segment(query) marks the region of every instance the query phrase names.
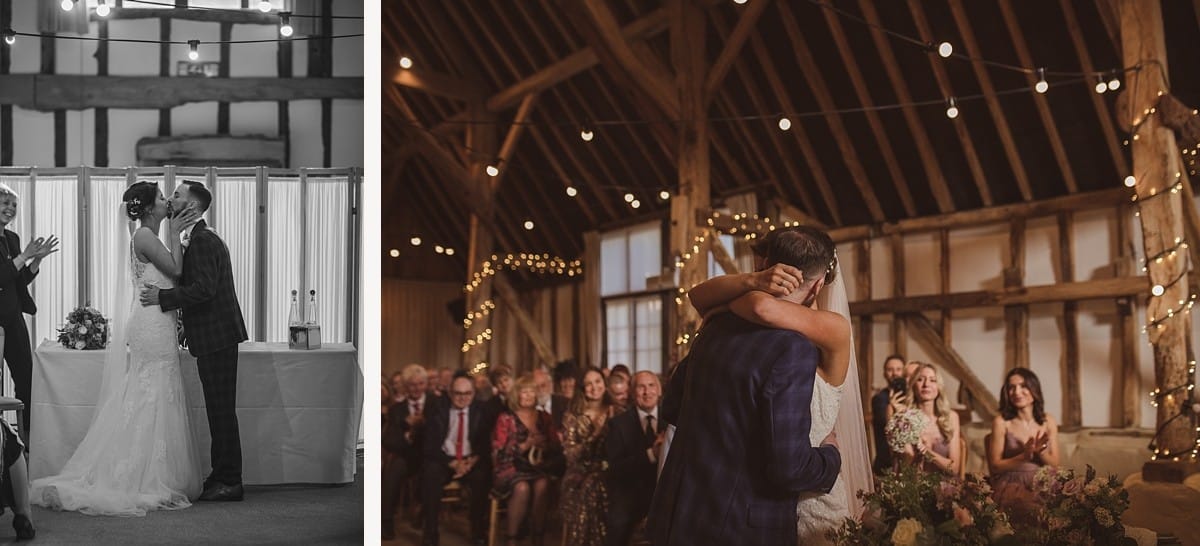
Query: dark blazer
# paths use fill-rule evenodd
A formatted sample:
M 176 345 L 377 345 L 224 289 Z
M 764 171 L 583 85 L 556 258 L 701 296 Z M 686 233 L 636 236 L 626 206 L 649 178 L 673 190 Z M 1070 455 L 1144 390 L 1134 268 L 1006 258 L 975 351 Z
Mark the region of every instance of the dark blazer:
M 448 464 L 453 457 L 444 453 L 442 448 L 450 429 L 450 421 L 453 405 L 449 403 L 438 403 L 429 405 L 425 410 L 425 425 L 423 453 L 425 464 Z M 473 401 L 468 407 L 468 430 L 465 438 L 471 446 L 471 454 L 481 457 L 475 466 L 490 463 L 492 427 L 494 420 L 481 402 Z
M 424 427 L 419 427 L 412 432 L 411 439 L 404 438 L 410 427 L 407 421 L 410 413 L 409 405 L 406 401 L 391 405 L 387 418 L 388 424 L 383 433 L 381 440 L 382 447 L 396 456 L 404 460 L 406 465 L 405 475 L 414 474 L 420 470 L 421 459 L 424 442 Z
M 13 265 L 11 260 L 0 260 L 0 292 L 0 324 L 8 323 L 13 320 L 22 319 L 22 313 L 31 314 L 36 314 L 37 308 L 28 290 L 28 286 L 36 276 L 27 265 L 18 270 Z M 22 251 L 20 239 L 16 233 L 3 229 L 4 242 L 8 245 L 9 252 L 14 256 Z
M 818 348 L 801 334 L 758 326 L 725 312 L 709 319 L 698 334 L 688 357 L 679 363 L 667 386 L 661 417 L 677 427 L 648 515 L 649 535 L 656 546 L 710 544 L 735 545 L 774 545 L 797 544 L 795 506 L 801 491 L 829 492 L 840 471 L 841 457 L 833 446 L 811 447 L 809 438 L 813 382 L 820 356 Z
M 891 450 L 887 443 L 885 431 L 887 420 L 887 411 L 890 401 L 890 389 L 886 387 L 876 393 L 871 399 L 872 425 L 876 454 L 873 466 L 874 473 L 882 473 L 893 466 L 893 458 Z
M 202 220 L 193 227 L 188 248 L 185 252 L 181 280 L 175 288 L 162 290 L 159 295 L 161 310 L 183 309 L 183 323 L 190 353 L 195 356 L 201 356 L 234 346 L 248 339 L 242 314 L 235 289 L 229 252 L 224 242 Z
M 648 499 L 654 491 L 657 465 L 649 460 L 646 451 L 650 446 L 645 443 L 644 423 L 640 421 L 636 405 L 631 405 L 628 409 L 611 418 L 608 423 L 609 429 L 606 439 L 606 456 L 609 466 L 606 477 L 610 498 L 623 495 L 628 496 L 638 496 L 643 495 Z M 655 421 L 656 431 L 661 432 L 666 428 L 661 417 Z

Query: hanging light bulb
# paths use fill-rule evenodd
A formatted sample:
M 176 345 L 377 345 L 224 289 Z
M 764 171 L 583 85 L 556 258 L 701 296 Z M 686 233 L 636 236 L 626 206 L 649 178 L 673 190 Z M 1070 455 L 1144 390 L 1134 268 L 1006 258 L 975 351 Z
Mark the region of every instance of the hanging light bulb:
M 953 46 L 948 42 L 943 41 L 939 44 L 937 48 L 938 55 L 944 58 L 949 58 L 953 53 Z
M 1119 89 L 1121 85 L 1121 82 L 1118 76 L 1118 72 L 1114 70 L 1111 75 L 1109 80 L 1107 83 L 1107 88 L 1110 90 L 1115 91 Z
M 1157 296 L 1162 296 L 1165 290 L 1162 285 L 1156 284 L 1151 289 L 1152 295 Z
M 1132 175 L 1128 175 L 1124 180 L 1124 185 L 1131 188 L 1136 185 L 1136 178 Z
M 780 130 L 785 131 L 789 130 L 791 127 L 791 122 L 785 115 L 779 119 L 778 126 Z
M 734 0 L 734 3 L 741 5 L 746 3 L 749 0 Z
M 635 200 L 635 196 L 631 193 L 625 193 L 624 195 L 624 199 L 627 203 L 631 203 Z
M 16 36 L 14 31 L 10 28 L 5 28 L 2 34 L 5 44 L 11 45 L 15 43 Z
M 575 197 L 577 194 L 577 190 L 575 187 L 571 186 L 567 186 L 566 189 L 566 194 L 570 197 Z
M 406 69 L 410 69 L 413 65 L 413 60 L 406 56 L 401 56 L 399 60 L 399 64 L 402 68 Z
M 448 255 L 453 255 L 454 253 L 454 249 L 449 247 L 445 248 L 445 254 Z
M 488 165 L 485 170 L 488 175 L 492 177 L 496 177 L 499 173 L 499 168 L 494 165 Z
M 75 5 L 75 0 L 63 0 L 60 4 L 61 10 L 69 12 L 73 10 Z
M 639 200 L 635 199 L 634 200 L 630 202 L 630 206 L 635 209 L 639 208 L 641 204 Z
M 290 12 L 281 12 L 279 15 L 279 32 L 282 37 L 292 37 L 294 30 L 290 23 Z
M 441 245 L 435 245 L 434 249 L 436 253 L 441 254 L 443 254 L 445 250 Z
M 588 142 L 592 141 L 594 137 L 594 132 L 585 127 L 580 130 L 580 136 L 583 141 Z
M 1094 88 L 1097 94 L 1102 94 L 1108 90 L 1108 86 L 1101 75 L 1097 75 L 1097 82 Z
M 1037 70 L 1038 80 L 1035 85 L 1034 88 L 1037 93 L 1041 94 L 1045 93 L 1048 89 L 1048 84 L 1045 78 L 1045 68 L 1038 68 Z
M 399 257 L 400 253 L 401 252 L 397 249 L 394 248 L 389 251 L 389 255 L 394 258 L 395 258 Z
M 956 105 L 956 100 L 954 97 L 950 97 L 947 104 L 946 115 L 949 119 L 954 119 L 959 115 L 959 110 Z
M 659 195 L 660 199 L 664 200 L 668 200 L 670 198 L 670 194 L 667 190 L 662 190 Z
M 103 17 L 107 17 L 110 13 L 110 7 L 107 5 L 106 0 L 98 0 L 98 2 L 95 11 L 98 16 Z
M 258 3 L 258 8 L 261 12 L 266 13 L 271 11 L 272 6 L 270 1 L 263 0 Z
M 410 239 L 410 243 L 414 246 L 420 246 L 422 241 L 420 237 L 418 236 L 414 236 Z
M 199 54 L 198 50 L 199 40 L 188 40 L 189 49 L 188 56 L 189 60 L 195 61 L 199 59 Z
M 534 224 L 535 223 L 530 220 L 526 220 L 523 225 L 523 227 L 527 230 L 533 230 L 534 228 Z

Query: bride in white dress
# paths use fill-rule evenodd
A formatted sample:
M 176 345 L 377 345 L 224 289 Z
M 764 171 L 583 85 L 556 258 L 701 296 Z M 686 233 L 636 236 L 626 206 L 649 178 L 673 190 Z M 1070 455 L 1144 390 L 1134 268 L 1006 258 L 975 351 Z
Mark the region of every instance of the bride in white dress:
M 200 492 L 202 478 L 180 370 L 175 312 L 162 312 L 158 306 L 143 307 L 136 301 L 136 289 L 148 284 L 166 288 L 173 287 L 183 265 L 178 233 L 197 220 L 200 214 L 189 210 L 170 220 L 167 240 L 171 243 L 170 251 L 157 236 L 161 223 L 169 214 L 168 202 L 153 182 L 136 182 L 123 194 L 122 214 L 141 225 L 132 233 L 127 260 L 123 260 L 117 288 L 117 307 L 96 412 L 84 438 L 59 475 L 35 480 L 31 485 L 32 503 L 58 510 L 78 511 L 89 515 L 144 516 L 148 510 L 185 509 Z
M 754 273 L 717 277 L 694 287 L 688 294 L 696 309 L 706 315 L 725 306 L 743 318 L 763 325 L 796 331 L 806 336 L 821 349 L 822 359 L 814 381 L 809 438 L 813 446 L 818 446 L 831 432 L 835 432 L 842 461 L 841 473 L 828 494 L 810 493 L 801 496 L 797 505 L 798 545 L 831 544 L 826 534 L 841 527 L 846 518 L 860 519 L 863 511 L 862 501 L 854 494 L 859 490 L 870 492 L 873 486 L 856 362 L 850 325 L 848 303 L 836 256 L 827 269 L 813 309 L 776 298 L 802 287 L 802 273 L 794 267 L 779 264 L 763 269 L 761 261 L 755 265 L 761 269 Z

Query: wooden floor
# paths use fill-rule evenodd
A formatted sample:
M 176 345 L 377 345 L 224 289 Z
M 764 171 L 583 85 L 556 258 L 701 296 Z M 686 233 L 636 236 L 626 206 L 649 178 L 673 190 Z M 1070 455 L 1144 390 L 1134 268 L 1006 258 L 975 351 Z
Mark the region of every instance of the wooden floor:
M 459 507 L 440 514 L 440 546 L 471 546 L 469 524 L 465 507 Z M 407 516 L 401 517 L 398 512 L 395 527 L 396 539 L 391 541 L 381 541 L 381 545 L 392 546 L 419 546 L 421 542 L 421 534 L 420 525 L 414 522 L 414 518 Z M 552 518 L 548 525 L 544 543 L 547 546 L 558 546 L 562 544 L 561 523 L 557 518 Z M 500 546 L 504 544 L 502 529 L 496 543 Z M 517 543 L 523 545 L 528 545 L 532 543 L 527 538 Z

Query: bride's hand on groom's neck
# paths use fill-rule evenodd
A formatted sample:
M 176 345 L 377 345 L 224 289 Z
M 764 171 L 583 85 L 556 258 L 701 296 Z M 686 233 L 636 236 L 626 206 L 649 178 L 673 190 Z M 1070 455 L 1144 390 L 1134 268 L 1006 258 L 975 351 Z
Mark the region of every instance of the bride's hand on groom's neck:
M 177 234 L 196 224 L 203 214 L 190 203 L 187 207 L 170 219 L 171 230 Z

